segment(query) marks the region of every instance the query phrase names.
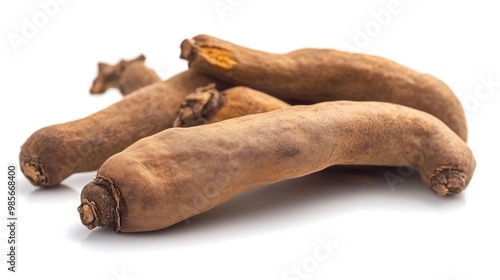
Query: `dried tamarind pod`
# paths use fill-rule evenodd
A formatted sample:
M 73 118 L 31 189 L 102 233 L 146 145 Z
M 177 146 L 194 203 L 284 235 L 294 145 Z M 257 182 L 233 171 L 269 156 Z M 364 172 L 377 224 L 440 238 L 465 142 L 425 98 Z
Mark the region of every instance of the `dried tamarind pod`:
M 21 170 L 31 183 L 37 186 L 47 187 L 56 186 L 73 173 L 96 170 L 108 157 L 122 150 L 139 139 L 154 134 L 172 126 L 180 105 L 183 101 L 185 96 L 199 87 L 217 81 L 206 76 L 190 71 L 186 71 L 174 76 L 167 80 L 147 86 L 127 96 L 118 102 L 96 113 L 81 119 L 65 123 L 49 126 L 38 130 L 31 135 L 22 146 L 19 157 Z M 224 86 L 221 82 L 216 84 L 223 90 Z
M 106 160 L 98 170 L 96 178 L 84 187 L 81 193 L 81 203 L 78 209 L 82 223 L 90 229 L 100 226 L 113 228 L 119 232 L 136 232 L 158 230 L 208 210 L 243 192 L 276 182 L 306 175 L 336 165 L 411 166 L 419 170 L 422 181 L 439 195 L 457 194 L 464 190 L 471 179 L 475 168 L 475 160 L 466 143 L 438 119 L 427 113 L 400 105 L 380 102 L 363 102 L 337 101 L 305 106 L 294 106 L 270 112 L 245 116 L 207 125 L 185 128 L 172 128 L 142 139 Z
M 218 122 L 228 119 L 239 117 L 252 114 L 262 113 L 289 107 L 289 104 L 262 92 L 245 87 L 240 86 L 227 89 L 223 91 L 218 91 L 215 87 L 215 83 L 207 86 L 196 89 L 195 92 L 188 94 L 182 104 L 178 115 L 174 123 L 174 127 L 187 127 Z
M 430 75 L 420 73 L 397 63 L 381 57 L 339 51 L 328 49 L 303 49 L 284 54 L 274 54 L 243 47 L 208 35 L 200 35 L 190 39 L 183 40 L 181 47 L 181 58 L 188 60 L 191 69 L 217 78 L 235 85 L 247 86 L 267 93 L 283 100 L 294 100 L 311 103 L 339 100 L 366 101 L 378 101 L 398 104 L 417 109 L 433 115 L 445 123 L 465 141 L 467 140 L 467 126 L 464 111 L 458 99 L 449 87 L 440 80 Z
M 132 60 L 120 60 L 116 65 L 112 65 L 102 62 L 98 63 L 98 72 L 97 76 L 94 80 L 90 90 L 90 94 L 101 94 L 105 92 L 110 88 L 114 88 L 119 89 L 120 93 L 125 96 L 141 88 L 160 81 L 162 80 L 153 69 L 149 68 L 145 65 L 145 61 L 146 57 L 144 55 L 140 55 Z

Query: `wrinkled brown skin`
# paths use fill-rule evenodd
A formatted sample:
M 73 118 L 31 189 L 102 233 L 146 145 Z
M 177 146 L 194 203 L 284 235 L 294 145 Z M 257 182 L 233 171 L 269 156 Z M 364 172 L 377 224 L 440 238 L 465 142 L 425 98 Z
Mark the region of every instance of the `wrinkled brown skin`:
M 93 82 L 90 92 L 92 94 L 102 94 L 111 88 L 119 89 L 120 93 L 125 96 L 141 88 L 160 81 L 162 80 L 153 69 L 148 68 L 145 64 L 146 57 L 143 55 L 139 55 L 138 57 L 131 60 L 122 60 L 115 65 L 111 65 L 106 63 L 98 62 L 98 72 L 97 76 Z
M 424 111 L 433 115 L 444 122 L 465 141 L 467 141 L 467 127 L 464 111 L 457 97 L 445 83 L 430 75 L 420 73 L 394 62 L 381 57 L 324 49 L 303 49 L 284 54 L 274 54 L 250 49 L 206 35 L 200 35 L 190 39 L 183 40 L 181 58 L 187 59 L 191 69 L 237 85 L 245 86 L 259 90 L 284 100 L 294 100 L 310 103 L 339 100 L 366 101 L 380 101 L 403 105 Z
M 276 98 L 259 91 L 244 87 L 235 87 L 222 91 L 218 91 L 213 84 L 196 89 L 196 91 L 186 96 L 185 100 L 182 104 L 178 115 L 174 123 L 174 127 L 187 127 L 218 122 L 229 119 L 253 114 L 262 113 L 289 107 L 290 105 Z
M 94 180 L 85 186 L 81 193 L 80 218 L 89 229 L 99 226 L 112 227 L 118 232 L 141 232 L 161 229 L 208 210 L 243 192 L 276 182 L 306 175 L 334 165 L 413 166 L 419 170 L 424 183 L 440 195 L 457 194 L 465 188 L 471 179 L 475 166 L 475 159 L 464 141 L 439 120 L 427 113 L 403 106 L 388 103 L 337 101 L 305 106 L 295 106 L 266 113 L 245 116 L 207 125 L 185 128 L 172 128 L 142 139 L 110 158 L 100 167 Z
M 89 116 L 78 120 L 46 127 L 33 133 L 22 146 L 19 158 L 22 171 L 34 186 L 49 187 L 56 186 L 73 173 L 96 170 L 108 157 L 122 150 L 139 139 L 156 133 L 172 126 L 180 106 L 186 95 L 201 86 L 214 83 L 214 79 L 187 70 L 167 80 L 147 86 L 125 97 L 120 101 L 100 111 Z M 216 83 L 223 89 L 223 83 Z

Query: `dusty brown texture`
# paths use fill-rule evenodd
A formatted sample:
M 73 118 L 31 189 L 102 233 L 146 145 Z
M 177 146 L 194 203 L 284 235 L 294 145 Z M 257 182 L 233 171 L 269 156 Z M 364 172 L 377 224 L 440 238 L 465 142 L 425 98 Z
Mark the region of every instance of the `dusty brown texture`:
M 213 84 L 204 87 L 200 87 L 194 92 L 186 96 L 185 100 L 182 104 L 178 115 L 174 123 L 174 127 L 187 127 L 212 123 L 252 114 L 262 113 L 289 107 L 290 105 L 278 99 L 264 93 L 245 87 L 235 87 L 222 91 L 218 91 Z
M 161 81 L 160 77 L 156 73 L 156 72 L 145 65 L 145 61 L 146 57 L 143 55 L 139 55 L 138 57 L 131 60 L 121 60 L 115 65 L 111 65 L 106 63 L 98 62 L 98 72 L 97 76 L 93 82 L 90 92 L 92 94 L 101 94 L 105 92 L 110 88 L 114 88 L 119 89 L 122 95 L 125 96 L 141 88 L 157 82 Z
M 171 127 L 185 96 L 200 86 L 215 82 L 214 80 L 203 75 L 189 71 L 185 71 L 165 81 L 159 82 L 143 88 L 127 96 L 120 101 L 96 113 L 82 119 L 61 124 L 54 125 L 43 128 L 33 133 L 22 146 L 19 158 L 22 171 L 34 185 L 46 187 L 55 186 L 73 173 L 96 170 L 108 157 L 122 150 L 139 139 Z M 221 83 L 217 85 L 223 87 Z
M 358 165 L 411 166 L 419 169 L 423 182 L 440 195 L 455 194 L 464 190 L 471 178 L 475 167 L 473 155 L 465 143 L 443 123 L 431 115 L 421 111 L 389 103 L 338 101 L 306 106 L 295 106 L 275 111 L 236 118 L 212 124 L 186 128 L 172 128 L 140 140 L 121 152 L 109 158 L 99 169 L 95 180 L 85 186 L 81 194 L 80 216 L 84 225 L 91 229 L 97 226 L 109 226 L 120 232 L 137 232 L 161 229 L 208 210 L 243 192 L 275 182 L 306 175 L 333 165 Z
M 201 35 L 183 41 L 181 57 L 188 60 L 190 68 L 236 85 L 247 86 L 267 93 L 283 100 L 295 100 L 305 102 L 318 102 L 340 100 L 367 101 L 381 101 L 403 105 L 428 112 L 444 122 L 465 141 L 467 140 L 467 127 L 464 111 L 459 101 L 447 85 L 431 75 L 420 73 L 387 59 L 370 55 L 350 53 L 327 49 L 303 49 L 284 54 L 273 54 L 250 49 L 206 35 Z

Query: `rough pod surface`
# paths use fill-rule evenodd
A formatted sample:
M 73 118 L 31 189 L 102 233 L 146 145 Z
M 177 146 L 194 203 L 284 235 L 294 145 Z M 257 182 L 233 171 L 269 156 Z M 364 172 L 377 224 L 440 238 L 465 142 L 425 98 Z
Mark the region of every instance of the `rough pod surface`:
M 390 60 L 380 57 L 339 51 L 328 49 L 303 49 L 284 54 L 274 54 L 250 49 L 208 35 L 200 35 L 190 39 L 184 40 L 181 46 L 181 57 L 188 60 L 190 68 L 235 85 L 245 86 L 259 90 L 284 100 L 295 100 L 307 103 L 340 100 L 365 101 L 380 101 L 403 105 L 424 111 L 433 115 L 444 122 L 465 141 L 467 140 L 467 127 L 464 111 L 457 97 L 445 83 L 431 75 L 420 73 Z
M 99 226 L 110 227 L 119 232 L 141 232 L 161 229 L 208 210 L 243 192 L 279 181 L 306 175 L 333 165 L 357 165 L 412 166 L 419 170 L 423 182 L 439 195 L 457 194 L 465 188 L 471 179 L 475 166 L 474 157 L 464 141 L 439 120 L 429 114 L 406 107 L 387 103 L 338 101 L 306 106 L 297 106 L 265 113 L 246 116 L 206 125 L 187 128 L 172 128 L 142 139 L 105 161 L 98 171 L 95 179 L 84 187 L 81 194 L 81 204 L 78 209 L 82 223 L 90 229 Z
M 185 100 L 180 107 L 179 113 L 174 123 L 174 127 L 187 127 L 218 122 L 229 119 L 253 114 L 262 113 L 285 108 L 290 106 L 289 104 L 276 98 L 262 92 L 254 90 L 250 88 L 240 86 L 227 89 L 223 91 L 218 91 L 213 84 L 196 89 L 196 91 L 186 96 Z
M 214 79 L 190 71 L 186 71 L 164 81 L 147 86 L 125 97 L 118 102 L 96 113 L 81 119 L 65 123 L 49 126 L 35 131 L 22 146 L 19 157 L 20 165 L 22 171 L 33 185 L 45 187 L 56 186 L 73 173 L 96 170 L 108 157 L 122 150 L 139 139 L 154 134 L 172 126 L 178 113 L 179 107 L 187 94 L 199 87 L 215 82 Z

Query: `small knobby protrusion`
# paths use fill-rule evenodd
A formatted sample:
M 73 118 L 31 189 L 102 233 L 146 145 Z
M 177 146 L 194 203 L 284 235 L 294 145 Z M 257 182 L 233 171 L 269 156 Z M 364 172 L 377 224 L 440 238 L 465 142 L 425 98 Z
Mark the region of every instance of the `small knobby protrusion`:
M 200 125 L 204 124 L 216 114 L 224 104 L 224 98 L 223 93 L 217 90 L 215 84 L 212 83 L 207 86 L 198 88 L 192 93 L 186 96 L 186 100 L 182 103 L 177 117 L 174 123 L 174 127 L 187 127 Z
M 83 225 L 87 226 L 87 228 L 92 229 L 98 226 L 99 226 L 99 217 L 95 203 L 95 202 L 87 200 L 88 199 L 83 199 L 82 203 L 77 209 L 77 210 L 80 214 L 80 218 Z

